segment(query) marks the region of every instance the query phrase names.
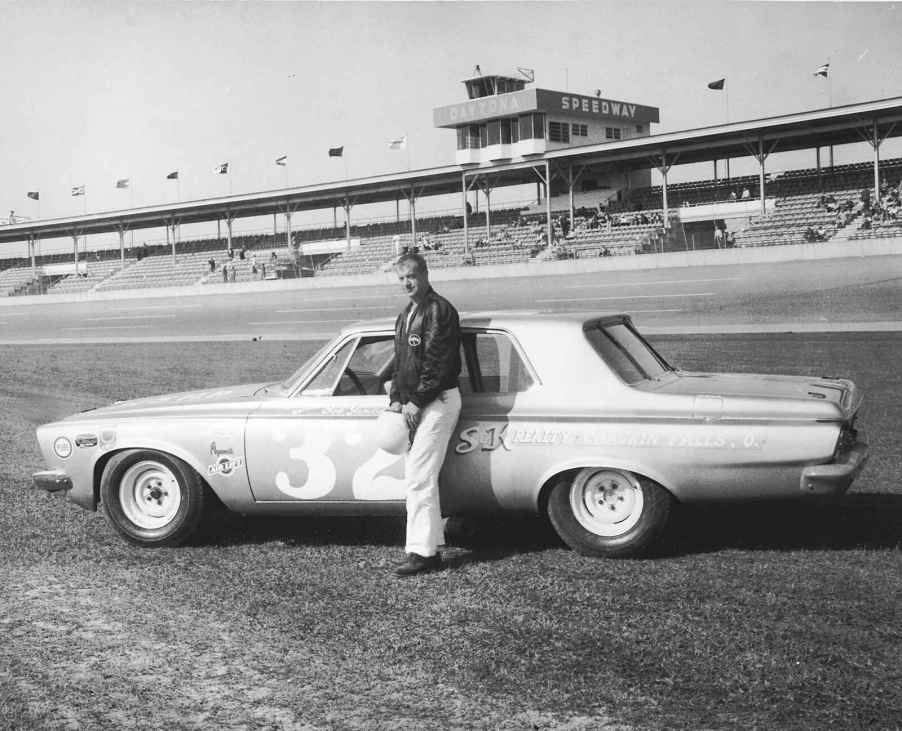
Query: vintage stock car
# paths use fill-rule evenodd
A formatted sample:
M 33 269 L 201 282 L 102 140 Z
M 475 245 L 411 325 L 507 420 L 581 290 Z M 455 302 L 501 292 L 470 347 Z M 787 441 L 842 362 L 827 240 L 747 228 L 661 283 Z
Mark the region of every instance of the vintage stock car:
M 854 425 L 862 395 L 851 381 L 838 378 L 685 372 L 671 366 L 641 337 L 627 315 L 596 317 L 519 312 L 462 316 L 462 411 L 441 473 L 441 502 L 445 516 L 488 514 L 499 511 L 544 511 L 566 544 L 588 556 L 628 556 L 642 554 L 654 544 L 668 520 L 672 503 L 843 494 L 867 459 L 867 444 Z M 145 546 L 178 545 L 190 537 L 212 492 L 229 509 L 245 514 L 386 514 L 404 512 L 403 456 L 378 447 L 377 417 L 387 406 L 386 388 L 393 368 L 393 321 L 386 319 L 349 326 L 284 382 L 203 390 L 120 402 L 38 427 L 37 438 L 49 469 L 33 475 L 36 485 L 93 511 L 101 504 L 110 522 L 128 541 Z

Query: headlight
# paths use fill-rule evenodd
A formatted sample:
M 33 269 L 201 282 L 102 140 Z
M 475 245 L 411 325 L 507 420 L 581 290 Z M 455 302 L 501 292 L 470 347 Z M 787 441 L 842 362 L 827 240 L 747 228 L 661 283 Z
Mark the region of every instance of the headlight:
M 53 452 L 59 457 L 64 459 L 69 457 L 72 452 L 72 445 L 69 439 L 65 437 L 58 437 L 53 444 Z

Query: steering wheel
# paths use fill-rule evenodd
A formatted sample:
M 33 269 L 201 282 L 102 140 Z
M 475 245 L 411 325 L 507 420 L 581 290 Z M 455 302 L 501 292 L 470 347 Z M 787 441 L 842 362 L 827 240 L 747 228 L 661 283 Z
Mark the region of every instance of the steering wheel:
M 346 367 L 345 371 L 345 375 L 347 375 L 360 395 L 367 395 L 367 392 L 365 386 L 355 372 L 350 368 Z

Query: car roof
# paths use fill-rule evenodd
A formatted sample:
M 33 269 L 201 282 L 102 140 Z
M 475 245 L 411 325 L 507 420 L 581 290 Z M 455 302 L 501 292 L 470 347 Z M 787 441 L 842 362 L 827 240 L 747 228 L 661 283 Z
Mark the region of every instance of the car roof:
M 460 322 L 462 327 L 484 328 L 493 327 L 504 329 L 510 328 L 514 329 L 527 323 L 541 322 L 545 324 L 557 323 L 563 326 L 582 326 L 586 321 L 610 317 L 618 318 L 628 316 L 622 313 L 600 313 L 596 311 L 558 312 L 525 309 L 523 310 L 501 310 L 466 312 L 460 312 Z M 396 320 L 395 316 L 364 320 L 350 324 L 342 329 L 342 334 L 360 331 L 392 330 Z

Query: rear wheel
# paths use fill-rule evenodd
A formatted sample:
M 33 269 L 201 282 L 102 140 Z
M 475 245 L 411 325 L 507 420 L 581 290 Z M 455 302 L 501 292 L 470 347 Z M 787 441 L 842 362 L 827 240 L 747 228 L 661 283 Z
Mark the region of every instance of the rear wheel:
M 576 551 L 584 555 L 605 557 L 624 557 L 641 555 L 646 552 L 660 536 L 667 522 L 673 497 L 666 490 L 656 483 L 624 470 L 603 468 L 583 468 L 574 477 L 564 476 L 552 486 L 547 505 L 550 520 L 562 540 Z
M 100 495 L 105 514 L 117 531 L 129 542 L 146 547 L 174 546 L 185 542 L 196 528 L 202 516 L 204 499 L 203 485 L 197 473 L 186 463 L 170 455 L 152 450 L 128 450 L 114 456 L 105 467 L 101 481 Z

